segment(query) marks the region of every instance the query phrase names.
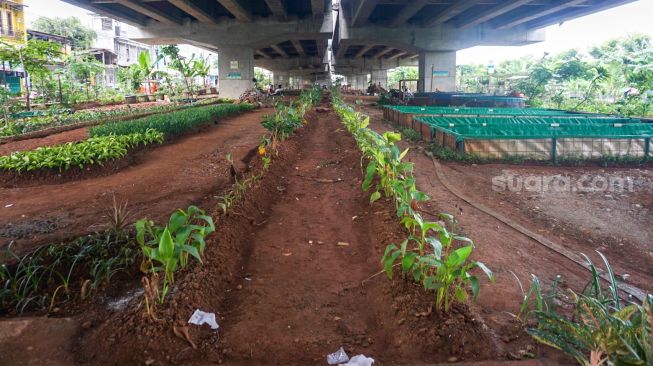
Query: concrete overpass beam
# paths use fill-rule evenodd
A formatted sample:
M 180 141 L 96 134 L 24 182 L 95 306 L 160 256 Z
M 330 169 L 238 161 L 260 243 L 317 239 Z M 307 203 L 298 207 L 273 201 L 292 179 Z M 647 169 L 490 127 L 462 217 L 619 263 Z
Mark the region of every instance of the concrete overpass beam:
M 444 92 L 451 92 L 455 91 L 456 59 L 456 51 L 444 51 L 440 52 L 419 52 L 419 75 L 418 90 L 421 92 L 435 92 L 436 90 Z
M 223 47 L 218 50 L 219 58 L 219 91 L 221 97 L 230 98 L 237 98 L 245 91 L 253 87 L 254 69 L 254 60 L 253 56 L 254 52 L 252 48 L 244 47 Z

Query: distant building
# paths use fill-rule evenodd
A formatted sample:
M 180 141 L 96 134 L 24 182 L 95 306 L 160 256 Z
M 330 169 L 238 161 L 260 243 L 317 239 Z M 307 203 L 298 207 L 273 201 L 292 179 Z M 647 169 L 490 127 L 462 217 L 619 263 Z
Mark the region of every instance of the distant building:
M 91 49 L 84 51 L 94 56 L 105 65 L 104 81 L 104 86 L 113 87 L 117 86 L 117 75 L 118 67 L 127 67 L 138 62 L 138 57 L 141 52 L 146 52 L 150 54 L 150 59 L 155 61 L 156 55 L 156 47 L 138 42 L 129 39 L 129 34 L 130 26 L 110 18 L 98 15 L 94 15 L 89 26 L 96 32 L 97 38 Z
M 62 55 L 68 56 L 72 54 L 71 47 L 71 40 L 67 37 L 57 35 L 34 30 L 28 28 L 27 33 L 28 39 L 36 39 L 49 42 L 61 44 L 61 50 Z
M 23 0 L 0 0 L 0 41 L 15 46 L 21 46 L 26 44 L 26 37 Z M 25 75 L 21 67 L 17 67 L 11 68 L 7 63 L 3 62 L 0 71 L 0 84 L 8 89 L 11 93 L 18 94 L 22 91 L 22 85 L 21 80 Z
M 130 26 L 119 22 L 110 18 L 97 15 L 93 17 L 90 27 L 97 33 L 97 38 L 93 45 L 93 49 L 102 49 L 112 51 L 117 57 L 115 64 L 119 66 L 128 66 L 138 62 L 138 55 L 142 52 L 148 52 L 153 61 L 156 56 L 156 48 L 153 46 L 134 41 L 129 38 L 129 32 Z
M 23 0 L 0 0 L 0 40 L 7 43 L 15 45 L 23 45 L 27 42 L 24 15 L 24 9 Z

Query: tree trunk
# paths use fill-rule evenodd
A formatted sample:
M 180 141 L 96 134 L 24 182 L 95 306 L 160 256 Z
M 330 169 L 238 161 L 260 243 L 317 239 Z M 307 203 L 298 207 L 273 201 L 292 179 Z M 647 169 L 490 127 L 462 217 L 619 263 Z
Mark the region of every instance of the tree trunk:
M 29 111 L 31 110 L 31 105 L 30 101 L 31 93 L 29 82 L 29 77 L 27 72 L 25 70 L 25 79 L 26 99 L 26 110 Z
M 25 75 L 25 79 L 26 99 L 26 110 L 29 111 L 31 110 L 30 101 L 30 90 L 29 83 L 28 78 L 29 80 L 29 75 L 26 69 L 23 58 L 22 50 L 18 51 L 20 61 L 22 66 L 23 66 L 23 70 Z
M 62 90 L 61 77 L 62 76 L 58 75 L 58 79 L 59 95 L 59 102 L 62 106 L 63 105 Z

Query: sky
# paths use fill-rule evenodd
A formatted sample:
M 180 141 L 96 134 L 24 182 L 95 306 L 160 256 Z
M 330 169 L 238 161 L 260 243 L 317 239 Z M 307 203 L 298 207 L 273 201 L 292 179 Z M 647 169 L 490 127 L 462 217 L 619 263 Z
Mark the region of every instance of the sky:
M 607 40 L 635 33 L 643 33 L 653 36 L 653 0 L 639 0 L 632 3 L 591 15 L 546 28 L 546 41 L 526 46 L 506 47 L 475 47 L 457 52 L 457 64 L 477 63 L 486 64 L 493 63 L 497 64 L 503 60 L 529 55 L 540 57 L 546 52 L 550 54 L 555 54 L 570 48 L 577 48 L 583 50 L 592 45 L 601 43 Z M 89 11 L 70 5 L 59 0 L 26 0 L 26 16 L 28 25 L 39 16 L 58 17 L 76 16 L 82 19 L 82 23 L 86 23 L 85 19 Z
M 582 50 L 605 41 L 635 33 L 641 33 L 653 36 L 653 0 L 640 0 L 635 2 L 583 17 L 566 22 L 561 25 L 555 25 L 546 28 L 546 41 L 526 46 L 506 47 L 475 47 L 457 52 L 457 64 L 480 63 L 486 65 L 492 61 L 496 64 L 503 60 L 529 55 L 540 57 L 546 52 L 550 54 L 556 54 L 571 48 L 576 48 Z

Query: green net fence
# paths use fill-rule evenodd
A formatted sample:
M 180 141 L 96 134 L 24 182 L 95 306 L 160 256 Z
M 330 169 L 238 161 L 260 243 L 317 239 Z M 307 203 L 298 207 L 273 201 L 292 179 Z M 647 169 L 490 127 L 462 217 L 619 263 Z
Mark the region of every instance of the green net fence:
M 596 117 L 602 115 L 592 114 L 584 114 L 560 110 L 529 108 L 488 108 L 476 107 L 478 108 L 462 107 L 410 106 L 389 106 L 388 108 L 395 110 L 401 113 L 410 114 L 439 115 L 462 115 L 485 116 L 564 116 L 587 117 Z
M 432 126 L 447 127 L 456 127 L 471 126 L 482 127 L 493 126 L 505 130 L 511 130 L 514 128 L 528 126 L 545 126 L 556 127 L 556 125 L 560 125 L 607 126 L 619 127 L 619 125 L 628 124 L 643 124 L 640 119 L 628 118 L 572 118 L 548 117 L 532 117 L 528 118 L 520 117 L 504 117 L 500 118 L 492 117 L 425 117 L 416 117 L 415 120 Z
M 471 125 L 457 125 L 452 127 L 443 125 L 429 124 L 435 129 L 456 136 L 458 140 L 467 139 L 531 139 L 556 138 L 577 138 L 582 137 L 599 138 L 653 138 L 653 124 L 639 123 L 617 124 L 592 123 L 582 124 L 523 124 Z

